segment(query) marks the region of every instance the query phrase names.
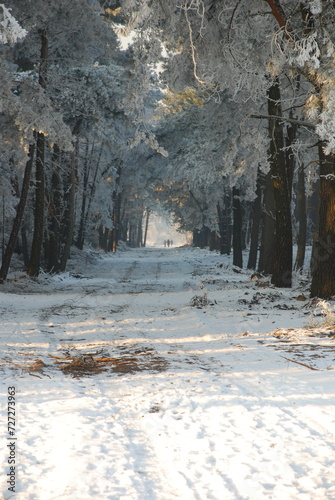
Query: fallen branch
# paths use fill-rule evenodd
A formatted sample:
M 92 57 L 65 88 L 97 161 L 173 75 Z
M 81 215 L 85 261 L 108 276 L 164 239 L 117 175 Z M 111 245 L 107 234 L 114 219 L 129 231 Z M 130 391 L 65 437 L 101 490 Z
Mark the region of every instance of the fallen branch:
M 290 362 L 292 362 L 298 364 L 307 368 L 311 370 L 317 371 L 321 371 L 320 370 L 309 365 L 293 360 L 281 355 L 279 356 L 286 360 Z
M 41 379 L 43 378 L 39 376 L 39 375 L 31 373 L 29 370 L 22 370 L 22 374 L 24 372 L 26 372 L 30 375 L 36 377 L 40 379 Z

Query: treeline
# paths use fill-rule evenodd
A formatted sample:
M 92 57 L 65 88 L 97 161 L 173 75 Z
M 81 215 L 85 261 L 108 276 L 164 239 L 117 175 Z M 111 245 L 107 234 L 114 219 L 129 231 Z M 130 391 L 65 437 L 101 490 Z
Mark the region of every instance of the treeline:
M 335 162 L 334 97 L 335 81 L 332 69 L 335 56 L 335 7 L 332 1 L 315 2 L 307 0 L 299 3 L 276 0 L 241 2 L 229 0 L 224 2 L 186 2 L 179 11 L 172 1 L 166 6 L 155 4 L 151 6 L 151 17 L 147 13 L 142 24 L 146 28 L 163 27 L 161 36 L 176 54 L 167 61 L 166 79 L 174 88 L 179 107 L 171 105 L 171 96 L 165 100 L 165 115 L 158 134 L 165 148 L 170 144 L 169 177 L 172 184 L 163 188 L 163 202 L 175 216 L 175 220 L 188 230 L 194 230 L 194 244 L 226 249 L 232 244 L 235 265 L 242 265 L 245 226 L 250 226 L 250 261 L 248 265 L 270 274 L 274 285 L 280 287 L 291 287 L 292 271 L 303 267 L 306 242 L 313 232 L 311 271 L 311 295 L 326 298 L 335 296 Z M 195 88 L 198 102 L 181 93 L 187 84 Z M 293 262 L 293 242 L 299 243 L 297 259 Z M 308 200 L 312 200 L 312 209 L 306 210 Z M 144 2 L 134 9 L 140 14 Z M 251 214 L 245 208 L 252 201 Z
M 116 251 L 118 240 L 123 239 L 133 246 L 145 244 L 145 234 L 141 230 L 146 208 L 137 192 L 138 186 L 146 182 L 146 174 L 139 171 L 138 162 L 149 147 L 142 144 L 148 137 L 140 135 L 142 121 L 136 115 L 141 109 L 132 99 L 140 100 L 147 90 L 140 88 L 134 53 L 120 51 L 115 33 L 98 2 L 59 2 L 53 5 L 42 0 L 33 3 L 17 0 L 8 3 L 14 16 L 8 18 L 6 43 L 0 47 L 0 56 L 4 71 L 2 88 L 0 125 L 2 129 L 0 167 L 1 171 L 0 192 L 2 207 L 1 241 L 2 253 L 0 280 L 6 280 L 14 252 L 21 254 L 28 276 L 38 276 L 41 270 L 55 273 L 65 271 L 72 244 L 81 249 L 87 244 L 108 251 Z M 2 16 L 9 16 L 9 11 L 3 9 Z M 135 97 L 132 86 L 139 87 Z M 134 144 L 133 150 L 129 144 L 132 140 Z

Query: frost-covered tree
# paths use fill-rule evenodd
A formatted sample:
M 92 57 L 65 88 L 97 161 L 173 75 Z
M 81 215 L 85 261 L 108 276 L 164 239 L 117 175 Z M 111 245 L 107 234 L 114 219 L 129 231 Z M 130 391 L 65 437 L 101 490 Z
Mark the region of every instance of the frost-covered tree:
M 11 87 L 15 92 L 9 92 L 11 99 L 5 110 L 17 126 L 27 145 L 34 143 L 36 136 L 39 143 L 35 155 L 41 178 L 38 178 L 35 190 L 36 196 L 40 193 L 41 205 L 37 211 L 40 216 L 40 231 L 43 235 L 47 268 L 57 270 L 65 267 L 75 225 L 76 215 L 74 209 L 77 182 L 81 179 L 79 153 L 83 151 L 80 144 L 81 140 L 96 141 L 98 151 L 102 143 L 113 144 L 117 148 L 115 139 L 117 126 L 113 125 L 113 118 L 120 113 L 121 105 L 120 89 L 121 84 L 115 64 L 111 65 L 111 60 L 117 57 L 117 41 L 113 30 L 104 22 L 99 5 L 94 2 L 59 2 L 55 5 L 43 2 L 26 3 L 14 1 L 11 8 L 28 32 L 26 39 L 14 46 L 10 71 Z M 31 274 L 38 274 L 40 265 L 41 239 L 32 254 L 37 256 Z M 59 249 L 53 257 L 47 253 Z M 16 148 L 20 150 L 20 142 L 16 141 Z
M 7 44 L 11 45 L 15 43 L 19 40 L 23 38 L 27 35 L 27 31 L 22 27 L 11 13 L 11 10 L 7 8 L 4 4 L 0 4 L 0 44 L 6 45 Z
M 278 38 L 277 47 L 281 60 L 278 66 L 281 71 L 287 68 L 305 78 L 311 85 L 310 93 L 305 103 L 305 113 L 315 126 L 316 132 L 320 141 L 319 153 L 320 189 L 320 206 L 318 232 L 314 242 L 312 265 L 312 281 L 311 292 L 312 296 L 319 296 L 323 298 L 328 298 L 335 294 L 335 268 L 334 264 L 335 250 L 335 232 L 333 223 L 335 202 L 335 186 L 334 182 L 335 168 L 334 160 L 335 144 L 334 100 L 335 78 L 333 67 L 335 54 L 334 45 L 335 41 L 334 22 L 335 10 L 333 2 L 327 1 L 305 1 L 300 4 L 299 13 L 302 19 L 302 25 L 298 30 L 279 1 L 269 1 L 268 3 L 281 28 Z
M 170 56 L 166 63 L 165 82 L 176 90 L 182 90 L 187 85 L 199 85 L 215 100 L 225 89 L 245 112 L 245 116 L 256 116 L 270 121 L 270 126 L 280 128 L 280 123 L 292 124 L 307 127 L 324 141 L 324 154 L 331 153 L 334 134 L 332 127 L 332 97 L 333 19 L 334 7 L 331 1 L 304 1 L 299 3 L 282 0 L 265 0 L 238 1 L 234 0 L 208 1 L 197 0 L 154 2 L 124 0 L 121 4 L 129 29 L 143 32 L 153 40 L 161 39 Z M 286 248 L 285 259 L 277 253 L 273 281 L 279 286 L 288 286 L 291 280 L 291 226 L 289 210 L 291 180 L 294 174 L 288 168 L 290 155 L 286 154 L 287 167 L 278 170 L 279 158 L 271 156 L 269 143 L 269 151 L 275 200 L 276 237 Z M 280 84 L 281 92 L 280 115 L 269 116 L 270 109 L 265 113 L 270 89 Z M 289 134 L 289 127 L 281 125 L 282 132 L 276 134 L 277 140 L 282 136 L 276 148 L 294 151 Z M 302 115 L 299 111 L 304 103 L 309 115 Z M 297 135 L 293 142 L 300 140 Z M 322 280 L 326 279 L 324 272 Z

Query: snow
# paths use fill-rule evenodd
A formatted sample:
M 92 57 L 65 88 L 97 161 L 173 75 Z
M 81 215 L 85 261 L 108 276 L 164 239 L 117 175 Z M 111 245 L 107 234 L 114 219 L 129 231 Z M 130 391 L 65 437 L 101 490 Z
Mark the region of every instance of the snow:
M 0 17 L 0 44 L 13 44 L 27 35 L 27 31 L 21 27 L 14 17 L 10 13 L 11 9 L 7 9 L 4 4 L 0 4 Z
M 3 499 L 28 500 L 72 499 L 159 500 L 183 499 L 252 500 L 321 500 L 335 498 L 334 324 L 330 321 L 332 304 L 317 304 L 308 297 L 307 282 L 304 277 L 296 277 L 293 289 L 274 289 L 266 278 L 233 267 L 229 257 L 193 248 L 149 248 L 123 251 L 110 255 L 89 251 L 73 253 L 68 272 L 57 276 L 43 275 L 33 280 L 13 270 L 8 281 L 0 288 L 1 332 L 1 490 Z M 16 493 L 8 492 L 7 388 L 16 388 Z

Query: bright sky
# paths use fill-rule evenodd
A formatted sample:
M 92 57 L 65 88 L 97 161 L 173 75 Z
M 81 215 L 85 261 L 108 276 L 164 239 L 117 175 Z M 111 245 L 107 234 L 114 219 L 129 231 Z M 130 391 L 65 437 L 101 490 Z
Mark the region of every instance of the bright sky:
M 154 213 L 150 216 L 149 223 L 147 239 L 147 246 L 150 247 L 160 246 L 164 246 L 164 240 L 168 239 L 173 240 L 173 246 L 180 246 L 184 245 L 188 242 L 187 238 L 187 234 L 177 232 L 176 227 L 169 221 L 168 216 L 166 217 Z

